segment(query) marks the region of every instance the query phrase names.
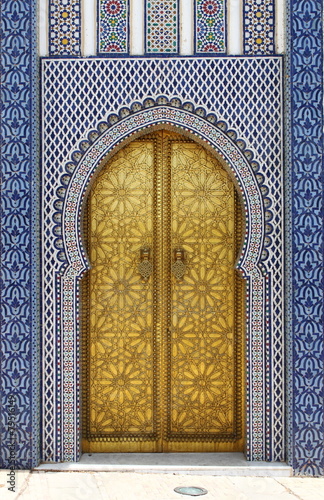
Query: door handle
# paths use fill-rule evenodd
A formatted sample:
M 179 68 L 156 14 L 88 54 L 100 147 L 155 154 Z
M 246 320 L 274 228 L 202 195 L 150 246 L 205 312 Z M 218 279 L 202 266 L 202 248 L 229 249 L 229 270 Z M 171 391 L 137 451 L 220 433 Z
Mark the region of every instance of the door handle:
M 151 255 L 151 251 L 149 247 L 144 247 L 140 249 L 140 261 L 138 265 L 138 270 L 142 277 L 143 281 L 148 281 L 149 278 L 152 273 L 153 269 L 153 267 L 152 263 L 150 259 Z
M 186 271 L 185 258 L 185 251 L 181 248 L 178 248 L 174 249 L 174 261 L 172 265 L 172 272 L 177 280 L 178 280 L 182 279 Z

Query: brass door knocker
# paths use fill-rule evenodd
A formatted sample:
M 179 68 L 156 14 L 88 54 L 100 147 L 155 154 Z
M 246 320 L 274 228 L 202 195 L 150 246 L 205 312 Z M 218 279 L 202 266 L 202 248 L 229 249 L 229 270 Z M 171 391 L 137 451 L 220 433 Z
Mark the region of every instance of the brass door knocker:
M 144 247 L 140 249 L 140 261 L 138 265 L 138 270 L 142 277 L 143 281 L 148 281 L 149 278 L 152 273 L 153 270 L 153 266 L 150 260 L 150 256 L 151 252 L 150 248 L 146 247 Z
M 182 279 L 186 271 L 186 266 L 184 262 L 185 260 L 185 251 L 181 248 L 176 248 L 174 251 L 174 257 L 175 261 L 172 265 L 172 272 L 177 280 L 178 280 Z

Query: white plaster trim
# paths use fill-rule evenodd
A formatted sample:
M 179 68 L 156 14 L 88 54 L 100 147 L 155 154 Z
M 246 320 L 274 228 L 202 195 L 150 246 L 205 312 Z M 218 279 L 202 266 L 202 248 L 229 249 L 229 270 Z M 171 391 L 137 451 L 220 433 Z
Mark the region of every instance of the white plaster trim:
M 242 0 L 227 0 L 227 53 L 230 55 L 239 55 L 243 54 L 243 9 Z
M 95 0 L 82 0 L 81 3 L 81 50 L 82 56 L 91 56 L 96 55 L 96 39 L 97 25 L 96 21 L 97 1 Z
M 130 0 L 130 55 L 144 55 L 144 0 Z
M 194 4 L 193 0 L 180 0 L 179 24 L 180 32 L 180 55 L 192 55 L 194 52 Z
M 275 0 L 275 46 L 276 54 L 284 54 L 286 47 L 285 33 L 285 29 L 286 9 L 284 0 Z
M 48 0 L 38 0 L 38 43 L 39 57 L 43 57 L 48 55 Z

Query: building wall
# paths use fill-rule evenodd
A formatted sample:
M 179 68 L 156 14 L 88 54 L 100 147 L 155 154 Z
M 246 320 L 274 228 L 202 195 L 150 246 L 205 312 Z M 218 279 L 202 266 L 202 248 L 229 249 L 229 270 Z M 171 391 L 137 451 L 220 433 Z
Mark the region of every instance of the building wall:
M 40 411 L 46 399 L 46 412 L 53 412 L 58 399 L 41 393 L 40 372 L 47 368 L 46 358 L 41 356 L 40 341 L 45 345 L 48 331 L 41 322 L 40 307 L 39 250 L 45 246 L 39 231 L 40 210 L 39 152 L 38 69 L 36 35 L 37 17 L 40 21 L 40 51 L 43 56 L 48 51 L 53 58 L 74 56 L 74 62 L 45 62 L 45 66 L 78 65 L 79 54 L 90 55 L 94 52 L 93 15 L 86 16 L 90 23 L 80 24 L 80 12 L 78 3 L 68 17 L 59 13 L 59 1 L 51 1 L 50 34 L 55 34 L 46 48 L 44 6 L 42 2 L 39 17 L 34 2 L 6 1 L 2 6 L 3 37 L 2 44 L 2 61 L 4 69 L 3 101 L 4 107 L 2 124 L 4 140 L 2 162 L 2 260 L 3 276 L 1 301 L 2 309 L 1 351 L 2 355 L 1 388 L 2 408 L 1 431 L 2 439 L 1 458 L 3 467 L 28 468 L 36 465 L 43 453 L 39 450 L 47 444 L 41 438 L 51 432 L 40 433 Z M 285 231 L 286 253 L 286 384 L 288 405 L 287 414 L 287 457 L 297 474 L 323 475 L 323 334 L 321 326 L 322 291 L 320 281 L 322 270 L 322 226 L 320 216 L 322 188 L 321 138 L 323 79 L 321 3 L 314 0 L 287 3 L 286 86 L 286 137 L 285 188 L 286 224 Z M 252 0 L 244 3 L 242 36 L 230 37 L 227 51 L 236 55 L 243 51 L 246 56 L 273 55 L 275 46 L 282 51 L 282 4 L 277 3 L 277 42 L 273 44 L 273 14 L 265 12 L 266 23 L 260 24 L 254 10 L 258 6 Z M 180 52 L 190 55 L 194 50 L 188 30 L 178 37 Z M 136 40 L 131 28 L 131 51 L 142 52 L 144 43 L 134 46 Z M 229 33 L 235 31 L 235 16 L 229 15 L 230 25 Z M 219 58 L 225 56 L 216 52 L 198 55 Z M 228 4 L 229 14 L 235 8 L 235 1 Z M 74 43 L 60 43 L 69 37 Z M 275 458 L 270 454 L 265 457 L 270 460 Z

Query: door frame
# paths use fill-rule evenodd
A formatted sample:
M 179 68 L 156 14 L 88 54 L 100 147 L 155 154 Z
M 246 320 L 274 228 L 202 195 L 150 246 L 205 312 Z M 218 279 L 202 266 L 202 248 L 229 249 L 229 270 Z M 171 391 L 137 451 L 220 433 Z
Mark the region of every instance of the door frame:
M 62 263 L 60 271 L 56 276 L 58 303 L 56 314 L 61 345 L 60 390 L 60 441 L 59 460 L 74 461 L 80 458 L 80 395 L 79 296 L 79 282 L 89 266 L 83 245 L 81 223 L 83 206 L 93 178 L 106 160 L 129 141 L 152 130 L 165 127 L 187 136 L 214 152 L 231 175 L 241 198 L 246 218 L 246 229 L 242 250 L 236 266 L 246 281 L 246 309 L 247 313 L 246 330 L 246 427 L 245 432 L 246 446 L 245 453 L 248 460 L 271 460 L 278 441 L 283 442 L 283 408 L 284 402 L 283 365 L 277 363 L 278 376 L 272 380 L 273 368 L 276 350 L 282 352 L 282 343 L 275 346 L 272 340 L 272 328 L 276 312 L 272 308 L 270 291 L 275 278 L 266 262 L 270 236 L 266 234 L 265 217 L 269 216 L 269 205 L 266 201 L 268 193 L 263 176 L 258 174 L 259 165 L 253 160 L 253 153 L 248 150 L 244 141 L 237 139 L 236 133 L 228 128 L 224 122 L 217 122 L 214 115 L 208 115 L 186 103 L 181 107 L 178 100 L 167 102 L 164 97 L 149 106 L 136 104 L 120 116 L 112 115 L 106 122 L 98 123 L 98 130 L 90 132 L 88 138 L 80 143 L 80 148 L 72 154 L 72 162 L 66 165 L 66 171 L 61 178 L 61 183 L 54 206 L 56 210 L 53 216 L 55 222 L 54 235 L 58 252 L 58 260 Z M 277 404 L 273 400 L 273 393 L 277 399 Z M 281 412 L 276 410 L 281 404 Z

